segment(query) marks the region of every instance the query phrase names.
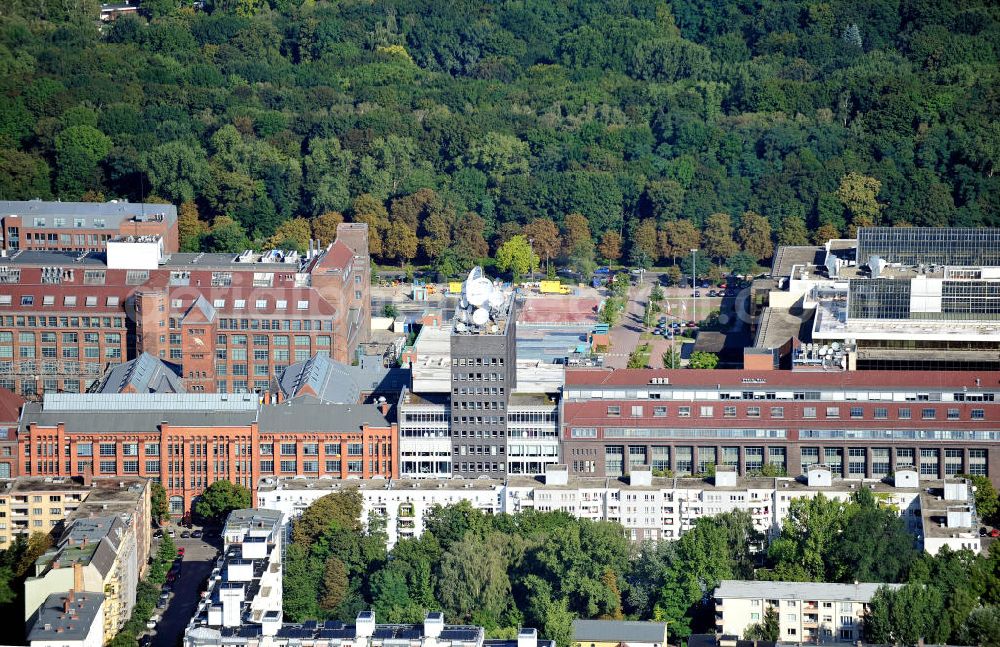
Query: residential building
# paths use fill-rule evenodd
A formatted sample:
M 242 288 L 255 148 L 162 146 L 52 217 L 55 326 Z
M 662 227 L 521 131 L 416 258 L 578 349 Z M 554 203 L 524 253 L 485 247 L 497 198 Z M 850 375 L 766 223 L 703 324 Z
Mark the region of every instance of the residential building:
M 51 594 L 69 590 L 102 593 L 106 596 L 104 603 L 104 636 L 109 640 L 114 637 L 129 618 L 135 605 L 140 566 L 137 561 L 136 536 L 134 530 L 117 515 L 76 519 L 56 545 L 37 559 L 24 584 L 25 598 L 25 621 L 30 624 L 32 619 Z
M 17 444 L 16 433 L 21 410 L 25 400 L 8 389 L 0 388 L 0 479 L 12 478 L 17 476 Z
M 68 592 L 54 593 L 48 596 L 37 612 L 35 621 L 29 629 L 27 638 L 31 647 L 104 647 L 104 618 L 105 596 L 101 593 L 69 590 Z
M 598 620 L 574 619 L 572 625 L 574 647 L 668 647 L 668 624 L 660 622 L 614 620 Z
M 634 469 L 628 480 L 607 478 L 570 476 L 564 466 L 549 465 L 544 476 L 509 476 L 502 480 L 484 478 L 441 480 L 402 478 L 394 480 L 349 481 L 324 478 L 293 477 L 260 479 L 255 500 L 259 506 L 281 511 L 289 522 L 323 495 L 346 490 L 356 491 L 362 496 L 362 524 L 373 514 L 382 518 L 389 548 L 401 539 L 419 537 L 425 529 L 425 516 L 437 505 L 445 506 L 465 501 L 486 514 L 561 511 L 577 518 L 620 523 L 630 541 L 676 540 L 702 518 L 735 511 L 748 512 L 756 530 L 770 537 L 776 536 L 796 499 L 819 496 L 847 502 L 862 487 L 870 487 L 885 504 L 893 507 L 927 552 L 935 553 L 946 543 L 953 551 L 966 548 L 978 553 L 981 549 L 974 503 L 966 481 L 922 481 L 913 470 L 899 470 L 892 482 L 833 479 L 828 468 L 816 466 L 803 478 L 738 477 L 734 470 L 721 465 L 712 479 L 652 477 L 649 470 Z
M 277 511 L 258 509 L 234 510 L 227 519 L 222 535 L 224 543 L 223 551 L 209 577 L 207 589 L 185 631 L 184 645 L 222 644 L 222 633 L 239 632 L 245 627 L 254 627 L 265 635 L 273 635 L 282 624 L 281 515 Z
M 1000 254 L 1000 228 L 926 228 L 860 227 L 855 240 L 833 240 L 821 246 L 782 248 L 776 253 L 773 275 L 755 293 L 766 307 L 760 309 L 755 346 L 781 350 L 791 368 L 799 370 L 947 370 L 1000 371 Z
M 942 479 L 964 474 L 986 475 L 1000 485 L 1000 405 L 1000 372 L 918 372 L 888 371 L 820 372 L 712 370 L 596 369 L 567 369 L 561 407 L 562 454 L 574 476 L 617 477 L 643 465 L 660 474 L 704 474 L 712 466 L 733 465 L 742 476 L 766 471 L 775 474 L 803 475 L 811 465 L 827 465 L 839 477 L 880 479 L 902 469 L 916 469 L 922 477 Z
M 31 201 L 0 201 L 0 249 L 12 253 L 21 250 L 51 250 L 76 252 L 103 251 L 108 241 L 119 236 L 158 236 L 162 238 L 167 253 L 178 252 L 177 207 L 167 204 L 130 203 L 119 199 L 102 203 L 29 200 Z
M 333 621 L 293 624 L 283 623 L 281 563 L 282 515 L 281 511 L 258 508 L 234 511 L 227 520 L 223 533 L 224 550 L 209 578 L 207 590 L 185 630 L 183 642 L 185 647 L 217 647 L 253 644 L 259 647 L 296 647 L 305 643 L 315 647 L 554 647 L 553 641 L 539 641 L 535 629 L 521 629 L 516 640 L 486 640 L 483 627 L 445 625 L 443 612 L 428 612 L 423 625 L 378 625 L 372 611 L 360 611 L 354 626 Z
M 286 523 L 299 515 L 314 502 L 325 495 L 342 491 L 358 491 L 362 498 L 361 522 L 366 523 L 372 513 L 384 521 L 388 548 L 392 548 L 399 540 L 420 537 L 425 529 L 425 516 L 436 506 L 445 506 L 467 501 L 475 508 L 489 515 L 499 514 L 504 511 L 503 481 L 489 479 L 434 480 L 415 478 L 364 481 L 291 476 L 282 478 L 262 477 L 256 491 L 256 503 L 259 507 L 281 511 Z
M 337 240 L 325 249 L 304 255 L 293 252 L 222 254 L 165 254 L 162 238 L 152 237 L 110 240 L 105 252 L 76 253 L 22 250 L 0 260 L 0 386 L 32 399 L 44 393 L 78 393 L 88 391 L 109 366 L 137 358 L 144 352 L 175 366 L 186 392 L 267 392 L 272 378 L 293 362 L 303 362 L 319 352 L 348 365 L 357 358 L 357 348 L 370 336 L 370 265 L 365 224 L 345 223 L 339 226 Z
M 356 402 L 334 403 L 305 394 L 271 405 L 255 394 L 160 393 L 52 394 L 26 405 L 18 434 L 19 474 L 47 477 L 67 477 L 80 474 L 102 477 L 144 477 L 158 479 L 167 490 L 170 513 L 178 516 L 191 509 L 193 499 L 215 480 L 228 480 L 254 490 L 260 476 L 301 474 L 345 478 L 393 478 L 398 475 L 397 428 L 387 420 L 388 406 Z
M 716 629 L 724 634 L 742 636 L 750 625 L 762 622 L 766 612 L 772 608 L 779 616 L 779 641 L 789 643 L 854 643 L 861 638 L 861 630 L 868 605 L 878 589 L 884 586 L 895 589 L 903 585 L 871 583 L 839 584 L 830 583 L 723 580 L 715 590 L 716 610 Z

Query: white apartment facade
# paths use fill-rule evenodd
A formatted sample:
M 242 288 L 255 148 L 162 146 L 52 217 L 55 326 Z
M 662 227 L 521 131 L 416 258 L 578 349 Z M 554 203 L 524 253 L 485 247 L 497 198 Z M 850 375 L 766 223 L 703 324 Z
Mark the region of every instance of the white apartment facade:
M 720 465 L 714 479 L 676 478 L 652 478 L 648 470 L 633 469 L 629 483 L 614 478 L 569 477 L 564 466 L 549 466 L 544 477 L 509 477 L 505 480 L 475 479 L 426 480 L 416 479 L 353 481 L 303 477 L 262 479 L 258 488 L 258 506 L 281 511 L 288 522 L 325 494 L 355 488 L 363 498 L 362 522 L 373 512 L 383 518 L 390 548 L 401 539 L 420 536 L 424 529 L 424 515 L 436 505 L 444 506 L 464 501 L 487 514 L 516 513 L 531 509 L 545 512 L 561 510 L 578 518 L 621 523 L 628 538 L 634 541 L 677 539 L 701 518 L 739 510 L 749 513 L 756 529 L 769 537 L 778 533 L 794 499 L 821 495 L 846 502 L 861 487 L 871 487 L 883 504 L 894 507 L 927 551 L 936 553 L 943 544 L 955 549 L 980 549 L 971 490 L 955 487 L 945 491 L 942 480 L 921 483 L 915 471 L 897 471 L 895 483 L 832 479 L 828 468 L 812 468 L 807 479 L 752 477 L 737 478 L 736 473 Z
M 725 635 L 743 636 L 749 626 L 763 622 L 768 609 L 773 609 L 778 614 L 779 626 L 778 642 L 823 644 L 854 643 L 861 639 L 863 622 L 871 598 L 881 586 L 900 588 L 900 584 L 861 583 L 857 584 L 723 580 L 715 590 L 716 618 L 716 631 Z
M 222 644 L 222 634 L 236 632 L 246 626 L 259 627 L 261 634 L 273 636 L 282 625 L 282 579 L 281 556 L 282 534 L 281 513 L 275 510 L 257 509 L 234 510 L 227 519 L 223 532 L 224 549 L 209 577 L 208 588 L 184 632 L 184 644 L 188 647 Z

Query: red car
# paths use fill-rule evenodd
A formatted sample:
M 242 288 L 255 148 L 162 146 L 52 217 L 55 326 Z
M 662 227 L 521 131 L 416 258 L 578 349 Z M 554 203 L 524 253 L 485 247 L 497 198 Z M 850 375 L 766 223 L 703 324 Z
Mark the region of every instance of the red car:
M 1000 537 L 1000 529 L 996 528 L 994 528 L 989 532 L 990 537 L 995 538 Z
M 178 547 L 177 549 L 177 553 L 179 557 L 183 557 L 185 554 L 185 548 L 183 547 Z

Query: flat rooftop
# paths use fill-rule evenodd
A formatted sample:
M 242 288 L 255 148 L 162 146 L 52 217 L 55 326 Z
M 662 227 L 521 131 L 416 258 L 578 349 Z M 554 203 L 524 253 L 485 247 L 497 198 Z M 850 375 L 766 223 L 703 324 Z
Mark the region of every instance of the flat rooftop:
M 843 291 L 844 296 L 818 299 L 813 322 L 812 335 L 815 340 L 874 339 L 939 340 L 966 341 L 1000 341 L 1000 320 L 936 320 L 924 319 L 902 320 L 881 320 L 848 318 L 847 293 Z
M 89 633 L 105 598 L 104 594 L 91 592 L 62 592 L 49 595 L 38 610 L 36 619 L 29 631 L 28 642 L 41 641 L 57 643 L 82 642 Z
M 767 307 L 762 311 L 758 325 L 754 346 L 761 348 L 776 348 L 781 346 L 791 338 L 795 338 L 801 341 L 811 341 L 813 322 L 815 310 L 798 307 L 792 309 Z
M 600 302 L 597 298 L 567 295 L 527 295 L 520 304 L 517 320 L 520 325 L 538 325 L 555 324 L 584 327 L 588 328 L 597 322 L 597 310 Z
M 903 584 L 863 583 L 845 584 L 821 582 L 792 582 L 770 581 L 722 580 L 714 593 L 715 598 L 724 600 L 728 598 L 760 598 L 790 600 L 835 601 L 849 602 L 853 601 L 868 602 L 882 585 L 895 589 L 901 588 Z

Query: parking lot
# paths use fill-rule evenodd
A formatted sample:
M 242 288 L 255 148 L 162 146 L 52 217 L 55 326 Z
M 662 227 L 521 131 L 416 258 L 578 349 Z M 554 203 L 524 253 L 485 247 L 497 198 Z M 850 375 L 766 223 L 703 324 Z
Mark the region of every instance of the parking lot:
M 174 541 L 179 549 L 184 549 L 179 575 L 169 585 L 172 590 L 165 607 L 158 607 L 155 614 L 161 617 L 154 630 L 149 631 L 152 647 L 176 647 L 179 643 L 185 627 L 192 616 L 200 599 L 200 588 L 212 570 L 221 542 L 219 535 L 210 533 L 200 538 L 182 537 L 183 532 L 192 532 L 200 528 L 189 529 L 171 526 L 175 531 Z M 158 547 L 158 540 L 153 550 Z

